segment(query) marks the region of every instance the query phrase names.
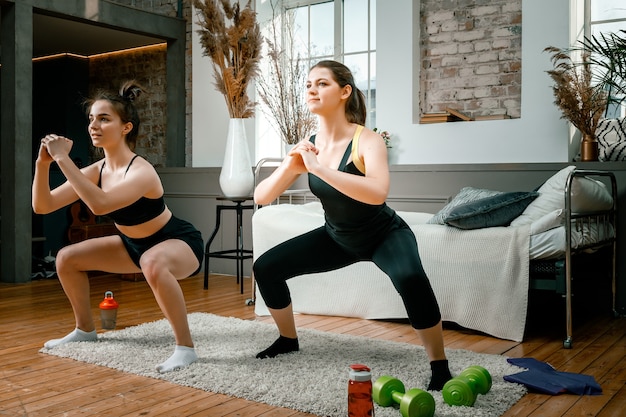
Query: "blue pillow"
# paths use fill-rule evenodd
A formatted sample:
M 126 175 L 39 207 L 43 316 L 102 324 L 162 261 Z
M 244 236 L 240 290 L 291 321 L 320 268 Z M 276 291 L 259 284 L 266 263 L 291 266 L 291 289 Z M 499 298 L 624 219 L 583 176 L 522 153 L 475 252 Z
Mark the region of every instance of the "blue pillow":
M 436 224 L 445 225 L 445 219 L 453 208 L 463 204 L 472 202 L 480 199 L 497 195 L 503 193 L 500 191 L 496 191 L 471 187 L 463 187 L 455 197 L 438 212 L 426 223 L 431 224 Z
M 502 226 L 508 226 L 514 219 L 520 215 L 533 200 L 539 196 L 539 192 L 534 191 L 530 192 L 505 192 L 489 197 L 483 198 L 466 203 L 458 205 L 448 212 L 444 219 L 445 224 L 462 229 L 473 229 Z

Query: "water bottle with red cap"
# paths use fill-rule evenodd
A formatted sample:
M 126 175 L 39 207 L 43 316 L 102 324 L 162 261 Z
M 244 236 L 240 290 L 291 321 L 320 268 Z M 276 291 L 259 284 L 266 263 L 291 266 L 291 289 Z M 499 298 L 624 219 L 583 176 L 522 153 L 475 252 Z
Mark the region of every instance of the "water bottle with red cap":
M 115 329 L 116 325 L 116 321 L 117 313 L 119 305 L 113 297 L 113 293 L 110 291 L 106 291 L 103 301 L 99 304 L 101 320 L 101 327 L 106 330 L 110 330 Z
M 371 371 L 369 367 L 361 364 L 354 364 L 350 366 L 348 389 L 348 417 L 374 417 L 374 409 L 372 397 L 372 392 Z

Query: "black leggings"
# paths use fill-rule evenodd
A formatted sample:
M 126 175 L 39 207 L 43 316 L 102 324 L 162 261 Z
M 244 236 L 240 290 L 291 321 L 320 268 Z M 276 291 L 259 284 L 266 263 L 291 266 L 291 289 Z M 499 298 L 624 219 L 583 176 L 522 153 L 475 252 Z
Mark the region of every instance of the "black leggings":
M 330 271 L 361 261 L 370 260 L 389 276 L 402 299 L 412 326 L 416 329 L 425 329 L 436 325 L 441 319 L 440 310 L 431 286 L 422 266 L 414 234 L 407 226 L 396 228 L 387 233 L 382 241 L 370 253 L 360 254 L 345 249 L 333 240 L 323 226 L 286 241 L 267 251 L 256 260 L 253 266 L 254 276 L 267 307 L 274 309 L 281 309 L 290 305 L 291 299 L 286 279 L 306 274 Z

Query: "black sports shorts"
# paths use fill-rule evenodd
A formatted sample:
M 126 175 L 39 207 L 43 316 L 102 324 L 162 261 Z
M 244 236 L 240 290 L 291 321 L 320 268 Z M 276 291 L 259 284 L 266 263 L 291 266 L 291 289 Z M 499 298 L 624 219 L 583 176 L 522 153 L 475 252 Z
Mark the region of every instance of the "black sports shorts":
M 184 220 L 172 216 L 166 225 L 154 234 L 145 238 L 130 238 L 122 234 L 120 235 L 123 243 L 133 262 L 140 268 L 139 261 L 141 257 L 147 250 L 164 241 L 171 239 L 178 239 L 183 241 L 188 244 L 196 256 L 199 262 L 199 267 L 192 275 L 197 274 L 201 268 L 204 255 L 204 245 L 201 233 L 190 223 Z

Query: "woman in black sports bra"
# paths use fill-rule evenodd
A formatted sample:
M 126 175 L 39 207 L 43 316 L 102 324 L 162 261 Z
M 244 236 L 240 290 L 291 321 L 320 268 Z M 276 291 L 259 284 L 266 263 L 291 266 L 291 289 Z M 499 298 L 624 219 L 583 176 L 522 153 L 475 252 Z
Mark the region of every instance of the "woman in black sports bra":
M 253 268 L 258 287 L 281 335 L 269 348 L 256 355 L 259 359 L 299 350 L 289 290 L 285 281 L 295 276 L 334 270 L 362 260 L 370 260 L 389 276 L 402 298 L 412 325 L 420 337 L 431 362 L 432 376 L 427 389 L 440 390 L 451 377 L 445 354 L 440 311 L 432 289 L 420 261 L 415 236 L 409 227 L 385 202 L 388 194 L 390 178 L 385 144 L 378 134 L 365 128 L 366 108 L 363 93 L 356 88 L 351 72 L 346 66 L 335 61 L 321 61 L 310 69 L 307 85 L 307 101 L 309 108 L 319 119 L 319 131 L 308 140 L 301 141 L 289 152 L 280 166 L 266 179 L 258 184 L 254 194 L 255 202 L 261 205 L 269 204 L 282 194 L 301 174 L 307 173 L 311 190 L 321 201 L 325 214 L 325 224 L 317 229 L 282 243 L 266 252 L 255 261 Z
M 189 223 L 175 217 L 165 204 L 163 187 L 157 172 L 150 163 L 133 152 L 138 135 L 139 121 L 134 101 L 144 90 L 132 80 L 123 85 L 119 94 L 100 92 L 92 99 L 86 101 L 89 120 L 88 130 L 94 146 L 104 150 L 104 158 L 82 169 L 77 168 L 69 155 L 73 143 L 70 139 L 54 134 L 47 135 L 42 139 L 36 163 L 32 192 L 32 203 L 34 211 L 39 214 L 47 214 L 81 199 L 95 215 L 106 215 L 112 218 L 121 234 L 87 240 L 61 248 L 56 257 L 57 274 L 73 308 L 76 324 L 76 329 L 64 337 L 46 342 L 44 347 L 51 348 L 73 341 L 96 341 L 97 337 L 91 310 L 89 283 L 86 271 L 97 270 L 115 273 L 143 273 L 174 333 L 176 345 L 173 355 L 155 368 L 160 372 L 167 372 L 185 367 L 197 359 L 187 319 L 187 312 L 182 291 L 177 281 L 195 274 L 200 268 L 204 250 L 201 233 Z M 68 181 L 51 190 L 49 183 L 49 168 L 55 161 Z

